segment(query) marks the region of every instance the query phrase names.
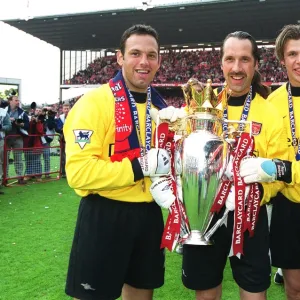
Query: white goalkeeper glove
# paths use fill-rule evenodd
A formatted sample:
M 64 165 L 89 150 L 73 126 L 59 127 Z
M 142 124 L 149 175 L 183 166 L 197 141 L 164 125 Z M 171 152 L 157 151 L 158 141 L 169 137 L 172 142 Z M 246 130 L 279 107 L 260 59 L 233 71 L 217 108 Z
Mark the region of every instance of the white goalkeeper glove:
M 225 204 L 226 208 L 231 211 L 233 211 L 235 208 L 235 189 L 233 185 L 232 185 L 227 198 Z M 245 189 L 245 193 L 244 202 L 247 199 L 250 189 L 249 185 L 248 187 L 247 185 Z
M 169 174 L 170 170 L 170 158 L 168 153 L 165 149 L 161 149 L 151 148 L 145 156 L 138 158 L 141 168 L 145 177 L 154 176 L 160 176 Z
M 157 177 L 150 187 L 150 193 L 152 194 L 153 198 L 158 205 L 164 208 L 168 209 L 172 205 L 176 198 L 172 191 L 168 181 L 168 177 L 164 176 L 160 177 Z
M 245 183 L 262 182 L 272 182 L 276 180 L 283 181 L 289 183 L 291 182 L 291 162 L 282 160 L 274 159 L 273 160 L 264 158 L 256 157 L 252 157 L 250 158 L 246 158 L 241 161 L 240 170 L 240 174 L 243 178 Z
M 152 118 L 156 123 L 157 119 L 157 114 L 161 120 L 165 120 L 167 121 L 174 122 L 178 119 L 179 119 L 183 118 L 187 116 L 187 113 L 184 108 L 176 108 L 172 106 L 168 106 L 170 107 L 164 108 L 158 111 L 157 109 L 151 109 L 150 114 Z

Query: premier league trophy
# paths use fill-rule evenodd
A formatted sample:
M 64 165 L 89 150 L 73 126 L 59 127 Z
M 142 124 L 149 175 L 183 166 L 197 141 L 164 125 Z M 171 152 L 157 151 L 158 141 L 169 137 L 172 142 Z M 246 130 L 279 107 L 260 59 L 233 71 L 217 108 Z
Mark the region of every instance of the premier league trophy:
M 183 135 L 178 148 L 181 154 L 182 164 L 182 184 L 183 200 L 190 228 L 190 233 L 183 243 L 194 245 L 210 245 L 211 241 L 204 236 L 212 219 L 211 208 L 219 188 L 220 183 L 229 159 L 229 149 L 230 145 L 222 139 L 222 109 L 221 111 L 222 102 L 218 106 L 218 101 L 212 89 L 211 80 L 208 80 L 205 88 L 197 92 L 197 85 L 198 81 L 194 79 L 190 79 L 187 84 L 183 87 L 183 91 L 188 111 L 187 126 L 187 133 Z

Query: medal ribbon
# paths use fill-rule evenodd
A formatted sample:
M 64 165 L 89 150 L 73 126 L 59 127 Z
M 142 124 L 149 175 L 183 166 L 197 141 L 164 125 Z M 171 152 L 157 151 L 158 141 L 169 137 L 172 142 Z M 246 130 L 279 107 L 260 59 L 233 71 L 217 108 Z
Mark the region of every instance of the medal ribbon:
M 245 211 L 245 188 L 246 186 L 239 174 L 239 166 L 242 158 L 254 150 L 254 139 L 247 133 L 242 133 L 237 143 L 238 143 L 237 149 L 233 152 L 234 157 L 233 164 L 233 174 L 235 194 L 234 229 L 233 234 L 232 245 L 233 255 L 243 254 L 243 233 L 248 229 L 250 236 L 253 236 L 255 225 L 257 221 L 258 214 L 260 207 L 260 195 L 259 188 L 257 183 L 250 185 L 250 191 L 248 197 L 248 203 L 246 212 Z M 240 120 L 243 121 L 247 121 L 250 109 L 252 98 L 252 86 L 250 86 L 249 92 L 246 98 Z M 215 208 L 218 212 L 225 202 L 223 198 L 219 198 L 214 201 Z M 226 106 L 223 114 L 223 121 L 228 120 L 228 108 Z M 228 132 L 228 122 L 223 122 L 223 128 L 223 132 Z M 226 183 L 221 185 L 220 193 L 226 193 Z M 243 131 L 246 124 L 239 124 L 239 131 Z M 243 222 L 245 214 L 246 214 L 246 221 Z M 229 134 L 225 134 L 225 138 L 227 138 Z
M 129 98 L 129 102 L 130 104 L 134 122 L 138 138 L 140 146 L 141 146 L 141 157 L 143 157 L 151 148 L 152 128 L 152 123 L 150 114 L 151 104 L 151 92 L 150 85 L 147 89 L 146 111 L 146 121 L 145 134 L 145 149 L 142 148 L 143 143 L 142 143 L 138 113 L 136 103 L 134 98 L 128 89 Z
M 250 89 L 245 101 L 243 108 L 243 110 L 241 116 L 240 121 L 246 121 L 248 117 L 249 112 L 252 99 L 252 86 L 250 86 Z M 228 132 L 228 123 L 226 122 L 224 122 L 228 120 L 228 109 L 227 107 L 228 103 L 226 103 L 226 107 L 224 108 L 223 115 L 223 126 L 222 124 L 223 131 L 224 133 Z M 239 131 L 243 131 L 245 126 L 245 124 L 239 124 Z M 227 138 L 229 134 L 225 134 L 225 138 Z
M 131 160 L 138 157 L 144 156 L 151 148 L 152 124 L 150 113 L 151 105 L 151 90 L 149 86 L 147 90 L 146 111 L 145 144 L 145 149 L 142 148 L 142 142 L 137 107 L 133 96 L 121 80 L 116 81 L 110 80 L 109 84 L 115 98 L 115 121 L 116 125 L 115 144 L 114 154 L 110 158 L 112 162 L 116 161 L 120 161 L 126 157 L 127 157 Z M 138 142 L 139 148 L 130 149 L 130 143 L 129 138 L 133 131 L 132 128 L 132 118 L 134 121 L 135 130 Z M 129 100 L 125 90 L 126 89 L 129 96 Z
M 292 143 L 293 147 L 296 147 L 298 143 L 297 141 L 296 134 L 295 116 L 293 106 L 293 102 L 291 88 L 290 82 L 288 85 L 288 100 L 289 112 L 290 124 L 292 139 Z M 300 159 L 300 143 L 299 143 L 295 158 L 298 162 Z

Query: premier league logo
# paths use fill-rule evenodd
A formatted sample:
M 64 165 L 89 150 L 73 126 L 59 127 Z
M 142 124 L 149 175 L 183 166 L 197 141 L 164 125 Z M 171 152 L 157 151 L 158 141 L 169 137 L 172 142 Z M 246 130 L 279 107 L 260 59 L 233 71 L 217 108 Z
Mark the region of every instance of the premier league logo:
M 81 130 L 73 130 L 75 137 L 75 143 L 78 143 L 81 149 L 83 149 L 84 148 L 86 144 L 91 142 L 91 137 L 93 133 L 93 131 L 91 130 L 79 129 Z

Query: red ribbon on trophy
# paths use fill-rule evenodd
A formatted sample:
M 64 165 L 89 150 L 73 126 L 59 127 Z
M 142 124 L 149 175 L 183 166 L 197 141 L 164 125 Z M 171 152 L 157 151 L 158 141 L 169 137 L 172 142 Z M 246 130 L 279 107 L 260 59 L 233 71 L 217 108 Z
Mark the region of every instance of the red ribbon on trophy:
M 229 194 L 231 186 L 232 186 L 232 182 L 228 180 L 223 180 L 220 187 L 210 211 L 213 213 L 215 213 L 213 212 L 219 213 L 221 209 L 224 205 Z
M 230 154 L 233 158 L 232 162 L 233 166 L 233 181 L 227 180 L 223 180 L 221 184 L 218 192 L 215 198 L 214 203 L 210 211 L 213 212 L 219 213 L 222 207 L 224 206 L 230 190 L 234 183 L 235 198 L 234 225 L 232 239 L 232 247 L 230 253 L 230 255 L 241 257 L 240 256 L 243 252 L 243 248 L 244 232 L 248 230 L 251 238 L 254 234 L 254 231 L 257 220 L 260 207 L 260 193 L 258 183 L 249 184 L 250 190 L 247 198 L 246 195 L 246 185 L 241 177 L 239 173 L 240 164 L 242 159 L 253 152 L 254 146 L 254 139 L 249 134 L 244 132 L 240 137 L 236 139 L 234 150 Z
M 169 213 L 164 230 L 161 243 L 161 248 L 166 248 L 170 251 L 174 250 L 179 239 L 182 222 L 186 222 L 187 218 L 182 204 L 178 197 L 176 181 L 175 180 L 176 176 L 175 165 L 175 147 L 174 132 L 169 131 L 169 125 L 166 123 L 161 123 L 156 127 L 157 133 L 157 143 L 159 148 L 163 148 L 167 150 L 171 159 L 171 175 L 167 176 L 168 182 L 172 192 L 175 197 L 175 200 L 172 204 L 169 209 Z
M 253 183 L 255 184 L 251 184 L 247 203 L 246 216 L 246 222 L 244 228 L 244 233 L 247 229 L 249 231 L 249 235 L 251 238 L 254 234 L 254 232 L 255 226 L 257 222 L 260 209 L 260 199 L 261 197 L 258 183 Z
M 251 146 L 253 146 L 253 140 L 248 133 L 243 132 L 238 140 L 234 158 L 233 159 L 233 177 L 235 193 L 235 201 L 234 220 L 234 224 L 232 241 L 233 255 L 236 256 L 243 254 L 244 227 L 245 207 L 245 193 L 246 185 L 243 180 L 239 173 L 240 164 L 242 159 L 251 151 L 252 151 Z

